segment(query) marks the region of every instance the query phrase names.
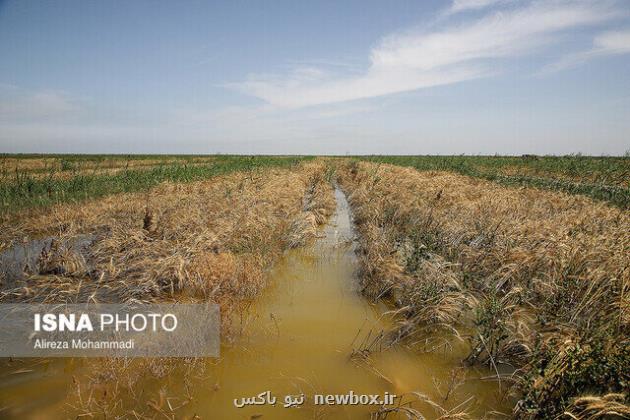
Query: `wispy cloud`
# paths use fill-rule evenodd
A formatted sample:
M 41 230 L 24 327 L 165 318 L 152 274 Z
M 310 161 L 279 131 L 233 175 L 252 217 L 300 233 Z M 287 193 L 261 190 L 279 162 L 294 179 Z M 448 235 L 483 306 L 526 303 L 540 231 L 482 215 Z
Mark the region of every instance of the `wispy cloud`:
M 554 44 L 562 32 L 611 20 L 621 14 L 614 1 L 564 0 L 547 0 L 541 1 L 518 2 L 518 7 L 491 11 L 483 16 L 448 25 L 446 29 L 429 31 L 417 30 L 385 36 L 370 52 L 369 67 L 360 73 L 340 73 L 338 68 L 332 70 L 321 67 L 301 67 L 286 75 L 252 75 L 245 81 L 227 86 L 258 98 L 273 106 L 289 108 L 295 108 L 364 99 L 486 77 L 496 72 L 492 67 L 492 60 L 528 55 Z M 503 2 L 498 0 L 456 0 L 450 8 L 460 10 L 488 7 Z
M 441 71 L 419 71 L 403 67 L 386 69 L 376 66 L 372 66 L 366 75 L 355 77 L 323 77 L 306 79 L 302 77 L 302 71 L 298 71 L 285 78 L 252 78 L 245 82 L 230 85 L 238 90 L 259 98 L 271 105 L 279 107 L 295 108 L 364 99 L 428 87 L 449 84 L 480 77 L 487 71 L 477 67 L 470 67 L 459 69 L 445 69 Z
M 476 10 L 485 8 L 494 5 L 508 1 L 509 0 L 454 0 L 450 9 L 449 10 L 450 13 L 454 13 L 471 10 Z
M 594 38 L 592 47 L 589 49 L 566 55 L 555 62 L 543 68 L 540 74 L 542 75 L 559 71 L 578 66 L 596 58 L 625 54 L 630 54 L 630 29 L 624 30 L 610 31 L 599 34 Z
M 0 86 L 0 120 L 23 121 L 31 121 L 45 119 L 56 118 L 62 116 L 66 116 L 76 112 L 79 107 L 76 101 L 72 99 L 69 95 L 63 92 L 53 90 L 31 91 L 27 91 L 11 85 L 4 84 Z

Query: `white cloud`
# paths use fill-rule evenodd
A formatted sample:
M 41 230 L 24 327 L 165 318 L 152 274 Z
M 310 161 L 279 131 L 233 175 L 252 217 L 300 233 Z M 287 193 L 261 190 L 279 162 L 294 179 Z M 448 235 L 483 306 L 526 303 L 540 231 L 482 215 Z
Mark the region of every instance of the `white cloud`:
M 451 7 L 449 11 L 452 13 L 455 13 L 464 11 L 482 9 L 496 4 L 505 2 L 505 0 L 454 0 Z
M 23 90 L 11 85 L 0 85 L 0 120 L 23 121 L 28 121 L 44 119 L 56 118 L 69 115 L 76 112 L 79 108 L 78 104 L 68 95 L 63 92 L 51 90 L 34 91 L 34 92 Z
M 555 62 L 543 68 L 540 74 L 546 74 L 562 70 L 580 65 L 588 61 L 601 57 L 628 54 L 630 53 L 630 29 L 624 30 L 603 32 L 596 36 L 593 41 L 593 45 L 590 49 L 567 55 Z
M 390 35 L 382 40 L 370 53 L 370 66 L 361 74 L 332 74 L 320 68 L 301 68 L 286 76 L 253 76 L 244 82 L 228 85 L 237 90 L 256 97 L 273 106 L 293 108 L 363 99 L 459 82 L 493 75 L 489 60 L 521 56 L 532 53 L 555 42 L 555 35 L 568 30 L 599 23 L 615 18 L 620 13 L 610 1 L 547 0 L 529 2 L 522 7 L 507 11 L 493 12 L 465 23 L 451 25 L 444 30 L 429 32 L 415 31 Z M 459 7 L 496 3 L 469 0 L 459 3 Z
M 474 67 L 437 71 L 420 71 L 410 68 L 396 68 L 384 69 L 373 66 L 365 75 L 357 77 L 339 78 L 329 78 L 306 82 L 299 77 L 292 75 L 285 79 L 266 79 L 250 80 L 233 86 L 241 91 L 259 98 L 274 106 L 292 108 L 334 103 L 374 97 L 439 85 L 449 84 L 480 77 L 484 74 L 484 70 Z
M 614 54 L 630 52 L 630 29 L 620 31 L 612 31 L 601 34 L 594 39 L 595 48 L 601 50 Z

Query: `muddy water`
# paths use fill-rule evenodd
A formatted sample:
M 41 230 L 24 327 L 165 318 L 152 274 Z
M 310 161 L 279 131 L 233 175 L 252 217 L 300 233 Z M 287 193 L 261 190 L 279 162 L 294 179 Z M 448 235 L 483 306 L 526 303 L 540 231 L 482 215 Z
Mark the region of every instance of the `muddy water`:
M 403 397 L 404 402 L 417 400 L 413 393 L 421 393 L 449 411 L 463 403 L 478 417 L 491 410 L 506 410 L 510 404 L 502 399 L 497 382 L 481 378 L 492 376 L 490 371 L 472 369 L 456 370 L 466 350 L 457 346 L 448 352 L 421 353 L 402 346 L 371 352 L 368 360 L 350 356 L 354 350 L 360 350 L 375 335 L 392 325 L 386 306 L 371 304 L 358 293 L 351 218 L 346 197 L 337 189 L 337 211 L 314 246 L 289 251 L 271 272 L 271 283 L 238 324 L 243 333 L 234 343 L 224 345 L 220 360 L 212 362 L 189 389 L 190 403 L 175 411 L 175 418 L 199 416 L 213 419 L 250 418 L 277 419 L 328 418 L 335 419 L 366 418 L 380 407 L 345 405 L 314 405 L 314 395 L 342 394 L 395 394 Z M 0 402 L 4 408 L 0 416 L 30 415 L 42 418 L 66 417 L 74 413 L 67 403 L 80 406 L 72 389 L 72 377 L 81 371 L 83 363 L 66 360 L 12 367 L 18 374 L 5 370 L 0 379 Z M 277 398 L 276 404 L 254 405 L 237 408 L 240 398 L 254 396 L 267 391 Z M 284 408 L 284 396 L 305 394 L 305 402 L 299 407 Z M 439 413 L 428 404 L 415 402 L 411 405 L 427 418 L 435 418 Z M 464 379 L 460 386 L 449 392 L 453 377 Z M 157 392 L 157 386 L 148 382 L 143 386 L 148 394 Z M 177 385 L 178 379 L 172 375 L 168 385 Z M 397 418 L 395 413 L 387 418 Z

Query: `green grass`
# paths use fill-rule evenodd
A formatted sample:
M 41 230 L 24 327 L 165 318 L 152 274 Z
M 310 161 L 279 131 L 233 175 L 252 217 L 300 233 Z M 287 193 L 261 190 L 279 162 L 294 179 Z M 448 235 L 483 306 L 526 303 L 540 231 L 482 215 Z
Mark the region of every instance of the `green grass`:
M 88 199 L 101 197 L 112 194 L 147 190 L 165 181 L 178 182 L 192 182 L 235 171 L 248 171 L 260 168 L 275 166 L 285 167 L 294 165 L 307 158 L 300 157 L 236 156 L 220 155 L 208 164 L 198 165 L 188 165 L 185 161 L 154 166 L 147 169 L 127 169 L 114 174 L 84 174 L 78 173 L 71 177 L 65 179 L 53 176 L 55 173 L 51 171 L 49 176 L 35 177 L 26 172 L 17 172 L 9 178 L 5 177 L 0 183 L 0 212 L 6 214 L 33 207 L 44 207 L 60 203 L 77 202 Z M 64 156 L 65 161 L 75 165 L 82 161 L 77 157 Z M 153 156 L 150 158 L 162 158 L 162 156 Z M 67 170 L 72 171 L 71 166 Z
M 58 203 L 78 201 L 117 193 L 147 190 L 163 181 L 184 182 L 199 180 L 235 170 L 250 170 L 258 167 L 291 165 L 304 158 L 298 157 L 211 155 L 44 155 L 36 154 L 18 155 L 0 154 L 0 159 L 53 159 L 59 164 L 55 167 L 15 171 L 5 168 L 0 179 L 0 213 L 9 213 L 27 208 L 47 206 Z M 595 199 L 605 201 L 624 209 L 630 209 L 630 157 L 591 157 L 573 155 L 557 157 L 452 156 L 364 156 L 359 159 L 413 167 L 419 170 L 442 170 L 485 179 L 507 186 L 520 186 L 541 188 L 588 196 Z M 84 170 L 85 164 L 94 162 L 98 168 L 107 168 L 110 162 L 128 162 L 148 159 L 165 161 L 155 166 L 125 168 L 114 174 L 99 174 L 91 170 Z M 193 158 L 212 158 L 211 162 L 192 165 Z M 60 172 L 70 176 L 59 177 Z
M 568 156 L 520 157 L 486 156 L 380 156 L 358 157 L 363 160 L 413 167 L 419 170 L 426 171 L 434 170 L 455 172 L 464 175 L 486 179 L 507 186 L 522 186 L 561 191 L 572 194 L 579 194 L 610 203 L 624 209 L 630 208 L 630 157 L 589 157 L 578 155 Z M 512 173 L 505 173 L 509 168 Z

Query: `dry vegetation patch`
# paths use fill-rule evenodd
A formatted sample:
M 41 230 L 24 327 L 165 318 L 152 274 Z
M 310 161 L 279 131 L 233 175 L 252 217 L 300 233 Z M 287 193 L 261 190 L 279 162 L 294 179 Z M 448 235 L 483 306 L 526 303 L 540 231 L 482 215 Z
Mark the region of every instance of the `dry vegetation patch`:
M 490 182 L 445 172 L 420 172 L 409 168 L 352 161 L 340 170 L 341 185 L 349 194 L 361 238 L 360 258 L 364 291 L 374 298 L 387 297 L 393 300 L 405 315 L 398 335 L 429 337 L 438 330 L 469 337 L 470 353 L 465 362 L 486 364 L 498 373 L 514 368 L 515 389 L 522 398 L 513 415 L 523 418 L 553 418 L 574 408 L 581 414 L 608 401 L 615 406 L 629 404 L 627 389 L 630 379 L 630 213 L 584 197 L 525 188 L 506 188 Z M 587 394 L 600 395 L 585 400 Z
M 138 168 L 172 164 L 176 163 L 197 164 L 204 164 L 211 163 L 215 157 L 209 156 L 189 157 L 185 156 L 143 157 L 127 156 L 102 156 L 96 155 L 92 156 L 70 155 L 66 157 L 59 156 L 55 157 L 38 156 L 25 158 L 6 155 L 0 157 L 0 175 L 8 177 L 13 176 L 17 173 L 27 173 L 44 175 L 81 172 L 122 169 Z
M 9 249 L 16 245 L 29 248 L 32 239 L 46 237 L 48 241 L 37 255 L 37 262 L 26 272 L 8 279 L 5 271 L 0 297 L 2 301 L 78 302 L 92 301 L 105 302 L 149 301 L 178 299 L 183 296 L 210 299 L 254 296 L 264 284 L 263 271 L 285 248 L 301 244 L 314 236 L 316 225 L 332 212 L 332 196 L 329 184 L 323 178 L 324 165 L 320 163 L 309 163 L 292 170 L 276 169 L 231 174 L 200 182 L 184 184 L 165 183 L 145 193 L 121 194 L 79 205 L 60 205 L 24 219 L 17 216 L 5 222 L 2 231 L 2 248 Z M 74 246 L 81 237 L 82 247 Z
M 334 210 L 333 188 L 325 176 L 326 164 L 317 161 L 303 163 L 290 169 L 268 169 L 233 173 L 198 182 L 180 184 L 165 183 L 145 193 L 120 194 L 80 204 L 60 205 L 22 217 L 16 215 L 2 224 L 3 256 L 18 257 L 29 263 L 2 270 L 0 302 L 108 302 L 180 302 L 212 301 L 220 303 L 223 324 L 222 339 L 229 342 L 236 317 L 243 306 L 266 286 L 266 270 L 288 248 L 305 244 L 316 236 L 318 227 Z M 200 381 L 209 362 L 203 359 L 118 359 L 104 358 L 85 361 L 91 366 L 74 379 L 76 394 L 69 409 L 71 415 L 130 418 L 164 416 L 171 418 L 192 399 L 190 390 Z M 21 361 L 9 361 L 8 366 L 19 365 Z M 35 255 L 24 257 L 23 250 Z
M 492 181 L 504 186 L 513 186 L 530 187 L 581 195 L 607 202 L 626 210 L 630 209 L 630 156 L 616 157 L 595 157 L 578 155 L 550 156 L 524 155 L 520 156 L 468 156 L 464 155 L 450 156 L 377 156 L 361 157 L 362 160 L 412 167 L 421 171 L 447 171 Z

